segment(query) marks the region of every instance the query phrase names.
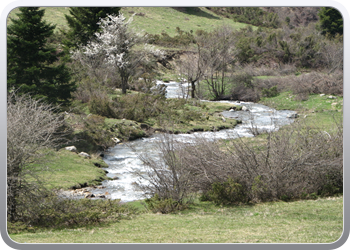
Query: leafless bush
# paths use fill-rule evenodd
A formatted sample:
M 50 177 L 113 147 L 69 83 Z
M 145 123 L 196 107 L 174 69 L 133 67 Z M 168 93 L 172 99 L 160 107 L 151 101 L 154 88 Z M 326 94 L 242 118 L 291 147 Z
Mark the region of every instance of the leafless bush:
M 34 197 L 33 191 L 37 189 L 27 180 L 30 175 L 36 184 L 38 182 L 34 178 L 36 172 L 42 170 L 34 164 L 39 162 L 45 155 L 44 149 L 57 147 L 62 141 L 64 133 L 63 129 L 65 122 L 60 115 L 56 112 L 56 108 L 40 101 L 32 99 L 29 95 L 19 96 L 14 92 L 8 95 L 7 106 L 7 210 L 10 221 L 18 220 L 18 215 L 25 204 L 21 204 L 17 197 L 24 194 L 29 197 Z
M 149 184 L 137 183 L 137 187 L 144 192 L 147 197 L 156 195 L 162 199 L 172 199 L 173 201 L 181 203 L 193 192 L 191 180 L 191 174 L 187 169 L 183 168 L 182 159 L 176 154 L 179 144 L 175 142 L 173 137 L 173 135 L 162 135 L 161 140 L 157 146 L 159 153 L 160 160 L 155 159 L 146 154 L 139 156 L 140 158 L 148 169 L 146 178 Z M 137 174 L 141 177 L 144 178 L 141 172 Z
M 339 70 L 329 75 L 328 74 L 315 72 L 303 74 L 299 76 L 292 76 L 277 78 L 259 79 L 255 79 L 255 88 L 261 91 L 261 90 L 277 86 L 278 92 L 286 91 L 290 91 L 297 96 L 297 100 L 306 100 L 309 94 L 320 94 L 322 93 L 327 94 L 338 95 L 343 96 L 343 72 Z
M 159 194 L 165 197 L 176 197 L 182 199 L 191 192 L 200 191 L 206 193 L 211 191 L 215 183 L 238 185 L 240 191 L 245 190 L 241 197 L 243 202 L 249 201 L 253 202 L 306 197 L 312 193 L 321 194 L 332 194 L 342 191 L 343 166 L 342 157 L 343 148 L 342 143 L 342 124 L 339 120 L 335 125 L 333 130 L 326 131 L 297 122 L 287 129 L 283 129 L 275 133 L 268 133 L 268 139 L 264 142 L 250 143 L 243 139 L 229 140 L 225 143 L 198 138 L 194 144 L 178 144 L 173 139 L 165 138 L 160 145 L 161 153 L 161 163 L 146 158 L 142 159 L 150 169 L 149 176 L 151 180 L 151 184 L 142 187 L 150 194 Z

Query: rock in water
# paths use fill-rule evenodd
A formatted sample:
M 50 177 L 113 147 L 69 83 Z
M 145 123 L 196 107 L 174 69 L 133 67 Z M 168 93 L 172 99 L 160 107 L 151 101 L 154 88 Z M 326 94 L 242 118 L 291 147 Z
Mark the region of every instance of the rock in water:
M 242 111 L 249 111 L 249 110 L 246 106 L 242 106 Z

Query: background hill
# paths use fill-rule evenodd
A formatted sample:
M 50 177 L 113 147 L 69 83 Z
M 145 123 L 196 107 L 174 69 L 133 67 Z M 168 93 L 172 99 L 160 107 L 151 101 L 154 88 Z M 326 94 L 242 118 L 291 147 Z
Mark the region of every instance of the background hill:
M 190 32 L 191 30 L 194 32 L 199 29 L 209 32 L 224 24 L 228 25 L 236 29 L 247 27 L 249 24 L 237 21 L 228 11 L 227 8 L 186 7 L 123 7 L 121 12 L 128 18 L 135 13 L 133 25 L 136 28 L 151 34 L 159 34 L 164 31 L 173 37 L 176 33 L 176 26 L 182 30 Z M 278 16 L 279 24 L 283 23 L 288 16 L 290 19 L 290 24 L 294 26 L 304 26 L 312 22 L 318 21 L 317 12 L 320 8 L 308 7 L 263 7 L 265 8 L 258 8 L 267 13 L 276 13 Z M 56 30 L 67 28 L 67 23 L 65 19 L 65 15 L 69 15 L 69 7 L 42 7 L 46 10 L 44 18 L 49 22 L 57 25 Z M 18 7 L 9 13 L 9 17 L 16 18 L 15 14 L 19 12 Z

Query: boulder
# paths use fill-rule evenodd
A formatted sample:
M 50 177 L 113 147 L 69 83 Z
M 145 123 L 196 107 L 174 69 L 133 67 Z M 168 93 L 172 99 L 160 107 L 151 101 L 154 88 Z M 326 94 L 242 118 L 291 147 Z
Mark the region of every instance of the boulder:
M 327 97 L 329 98 L 327 99 L 336 99 L 337 97 L 331 95 Z
M 320 97 L 325 96 L 325 94 L 320 94 Z
M 121 140 L 115 137 L 114 138 L 110 138 L 117 144 L 121 142 Z
M 249 110 L 246 106 L 242 106 L 242 111 L 249 111 Z
M 84 157 L 87 158 L 91 158 L 90 155 L 84 152 L 80 152 L 79 155 Z
M 74 146 L 73 146 L 64 147 L 66 148 L 64 149 L 72 152 L 77 152 L 77 148 Z

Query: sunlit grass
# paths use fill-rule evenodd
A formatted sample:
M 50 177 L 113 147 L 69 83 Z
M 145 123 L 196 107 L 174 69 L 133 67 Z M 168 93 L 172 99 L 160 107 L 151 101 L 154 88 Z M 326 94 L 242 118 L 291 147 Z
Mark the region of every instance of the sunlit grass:
M 341 236 L 343 229 L 343 197 L 338 197 L 313 200 L 306 200 L 290 202 L 278 202 L 264 203 L 252 206 L 242 206 L 220 207 L 207 202 L 203 202 L 194 206 L 186 211 L 175 214 L 160 214 L 144 213 L 131 219 L 101 227 L 97 226 L 92 227 L 57 230 L 47 230 L 43 232 L 14 234 L 9 236 L 16 242 L 39 243 L 331 243 L 335 241 Z

